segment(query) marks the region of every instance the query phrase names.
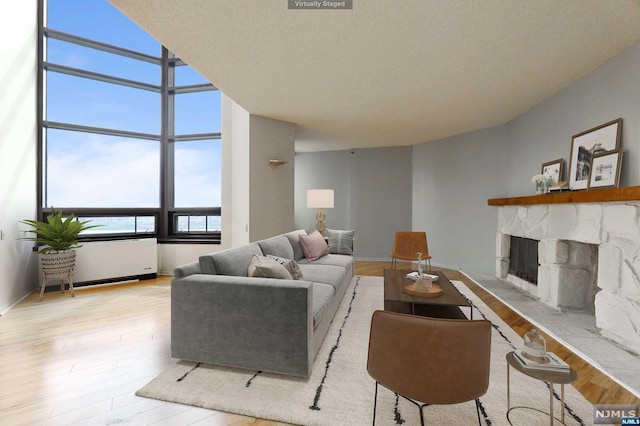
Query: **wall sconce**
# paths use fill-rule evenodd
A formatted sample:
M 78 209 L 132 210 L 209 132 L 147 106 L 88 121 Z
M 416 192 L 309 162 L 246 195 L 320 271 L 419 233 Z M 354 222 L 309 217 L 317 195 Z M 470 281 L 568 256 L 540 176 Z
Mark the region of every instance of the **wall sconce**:
M 316 229 L 324 236 L 326 228 L 325 223 L 324 225 L 325 214 L 322 209 L 325 208 L 334 208 L 334 190 L 330 189 L 309 189 L 307 192 L 307 208 L 316 208 L 320 209 L 316 215 L 317 224 L 316 225 Z
M 288 163 L 288 161 L 275 159 L 270 159 L 269 162 L 269 166 L 271 167 L 280 166 Z

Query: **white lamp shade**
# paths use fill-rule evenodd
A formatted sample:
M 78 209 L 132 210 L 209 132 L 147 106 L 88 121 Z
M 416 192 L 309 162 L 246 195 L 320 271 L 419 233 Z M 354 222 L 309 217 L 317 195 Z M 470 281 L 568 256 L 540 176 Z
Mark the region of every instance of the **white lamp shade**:
M 334 190 L 330 189 L 308 189 L 307 192 L 307 208 L 334 208 Z

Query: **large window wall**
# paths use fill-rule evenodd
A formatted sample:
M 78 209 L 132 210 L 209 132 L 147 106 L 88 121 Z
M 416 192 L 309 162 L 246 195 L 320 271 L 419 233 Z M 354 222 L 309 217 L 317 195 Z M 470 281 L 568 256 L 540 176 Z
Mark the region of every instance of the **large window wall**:
M 39 0 L 41 76 L 40 87 L 41 126 L 39 132 L 39 216 L 44 219 L 52 207 L 102 225 L 82 236 L 88 239 L 157 236 L 160 241 L 194 241 L 219 242 L 221 230 L 220 212 L 221 200 L 221 105 L 220 92 L 197 72 L 162 46 L 105 0 Z

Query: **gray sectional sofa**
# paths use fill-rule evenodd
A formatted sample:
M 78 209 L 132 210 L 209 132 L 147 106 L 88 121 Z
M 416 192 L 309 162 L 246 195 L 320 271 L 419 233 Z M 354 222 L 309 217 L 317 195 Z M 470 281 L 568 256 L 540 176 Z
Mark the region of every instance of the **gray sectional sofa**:
M 310 375 L 315 357 L 321 345 L 347 287 L 354 274 L 354 260 L 351 255 L 329 254 L 313 261 L 307 261 L 299 241 L 299 234 L 307 235 L 302 229 L 238 247 L 203 256 L 197 261 L 174 269 L 171 291 L 171 356 L 178 359 L 306 377 Z M 301 280 L 248 277 L 248 270 L 254 256 L 271 256 L 295 260 L 304 276 Z

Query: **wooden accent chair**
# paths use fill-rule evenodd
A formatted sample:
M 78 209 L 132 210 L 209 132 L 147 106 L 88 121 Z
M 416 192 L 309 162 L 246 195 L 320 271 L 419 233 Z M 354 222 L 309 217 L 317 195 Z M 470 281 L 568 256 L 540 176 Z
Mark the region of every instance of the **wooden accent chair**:
M 418 252 L 422 253 L 422 259 L 428 262 L 428 268 L 431 272 L 431 257 L 428 251 L 426 232 L 413 232 L 401 231 L 395 233 L 394 245 L 392 255 L 391 253 L 392 263 L 392 268 L 395 268 L 398 259 L 404 260 L 415 261 L 418 259 L 417 254 Z
M 458 320 L 423 317 L 378 310 L 373 313 L 371 323 L 367 367 L 368 374 L 376 381 L 373 420 L 375 425 L 378 383 L 418 406 L 420 410 L 421 425 L 424 425 L 423 408 L 428 405 L 437 404 L 454 404 L 474 400 L 480 425 L 479 397 L 485 394 L 488 388 L 489 382 L 491 335 L 491 322 L 487 320 Z

